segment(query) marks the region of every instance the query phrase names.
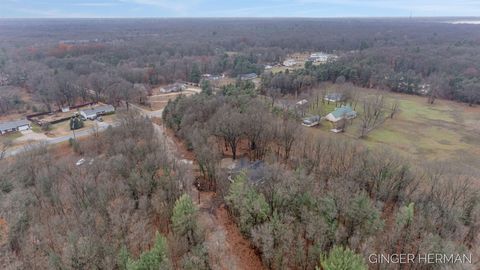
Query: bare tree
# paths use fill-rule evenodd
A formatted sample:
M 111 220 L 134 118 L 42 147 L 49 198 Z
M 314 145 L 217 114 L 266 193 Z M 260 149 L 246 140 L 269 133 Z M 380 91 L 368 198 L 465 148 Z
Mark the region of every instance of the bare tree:
M 384 102 L 384 95 L 378 95 L 376 96 L 371 96 L 364 99 L 363 104 L 363 111 L 360 117 L 361 121 L 360 134 L 360 138 L 364 138 L 367 134 L 384 123 L 385 119 Z
M 389 117 L 391 118 L 389 119 L 393 119 L 395 115 L 399 112 L 400 108 L 399 109 L 400 105 L 400 104 L 398 100 L 396 98 L 391 104 L 390 113 Z
M 210 120 L 210 125 L 214 133 L 219 137 L 223 138 L 224 142 L 230 146 L 232 153 L 232 158 L 236 160 L 237 154 L 237 147 L 243 133 L 241 128 L 242 120 L 242 116 L 238 110 L 228 105 L 223 105 L 213 116 Z
M 290 119 L 286 114 L 281 122 L 280 120 L 277 124 L 277 132 L 276 137 L 279 144 L 283 150 L 284 160 L 286 161 L 289 159 L 292 148 L 297 137 L 299 132 L 299 125 L 295 121 Z

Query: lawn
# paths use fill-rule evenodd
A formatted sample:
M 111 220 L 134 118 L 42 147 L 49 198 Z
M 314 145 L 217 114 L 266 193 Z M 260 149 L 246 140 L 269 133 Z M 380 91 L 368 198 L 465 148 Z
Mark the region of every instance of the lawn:
M 2 140 L 7 140 L 12 141 L 23 136 L 21 132 L 17 131 L 16 132 L 12 132 L 2 135 L 1 136 Z
M 358 138 L 361 119 L 354 119 L 343 134 L 334 134 L 334 136 L 345 136 L 359 141 L 370 147 L 380 148 L 380 147 L 392 149 L 401 155 L 409 159 L 413 158 L 419 160 L 431 160 L 456 161 L 473 168 L 480 168 L 480 117 L 480 107 L 472 108 L 457 102 L 442 100 L 437 100 L 434 105 L 427 104 L 426 98 L 417 96 L 389 93 L 386 102 L 398 101 L 400 105 L 400 112 L 392 119 L 387 119 L 385 123 L 370 133 L 363 139 Z M 329 132 L 332 125 L 324 120 L 321 125 L 313 130 L 320 132 Z M 327 113 L 333 110 L 336 105 L 332 104 L 324 104 L 323 110 Z M 373 90 L 359 89 L 360 97 L 374 93 Z M 357 112 L 361 114 L 361 106 L 357 106 Z M 310 109 L 308 113 L 315 114 L 316 112 Z

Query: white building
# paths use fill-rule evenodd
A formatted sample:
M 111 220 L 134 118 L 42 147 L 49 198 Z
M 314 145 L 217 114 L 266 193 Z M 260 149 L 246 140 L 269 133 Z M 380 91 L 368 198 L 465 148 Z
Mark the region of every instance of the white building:
M 325 63 L 329 61 L 330 60 L 334 60 L 338 57 L 336 55 L 324 53 L 322 52 L 315 52 L 317 53 L 312 53 L 309 58 L 310 61 L 321 63 Z
M 288 59 L 284 61 L 283 64 L 284 66 L 289 67 L 296 65 L 298 63 L 293 59 Z
M 98 116 L 103 115 L 110 113 L 112 113 L 116 110 L 115 109 L 112 105 L 102 105 L 104 106 L 100 106 L 89 109 L 83 110 L 80 111 L 80 115 L 85 119 L 95 120 Z
M 28 130 L 31 128 L 30 123 L 28 120 L 24 119 L 20 120 L 4 122 L 0 123 L 0 134 L 3 134 L 11 132 Z

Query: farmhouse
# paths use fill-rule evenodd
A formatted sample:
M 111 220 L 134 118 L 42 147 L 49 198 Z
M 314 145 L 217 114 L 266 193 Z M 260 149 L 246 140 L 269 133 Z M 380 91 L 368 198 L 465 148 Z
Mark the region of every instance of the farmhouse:
M 240 80 L 244 81 L 247 80 L 252 80 L 258 77 L 256 73 L 249 73 L 247 74 L 243 74 L 239 76 Z
M 102 105 L 104 106 L 100 106 L 89 109 L 83 110 L 80 111 L 80 115 L 85 119 L 95 120 L 98 116 L 103 115 L 110 113 L 112 113 L 116 110 L 115 109 L 112 105 Z
M 181 92 L 182 91 L 186 89 L 186 84 L 182 83 L 176 83 L 169 85 L 160 89 L 160 92 L 165 93 Z
M 318 115 L 309 117 L 303 119 L 302 124 L 303 125 L 308 127 L 312 127 L 318 125 L 320 123 L 321 117 Z
M 28 130 L 29 129 L 31 128 L 30 123 L 28 120 L 24 119 L 20 120 L 4 122 L 0 123 L 0 134 L 3 134 L 11 132 Z
M 357 114 L 350 106 L 346 105 L 342 105 L 341 107 L 337 108 L 332 112 L 328 114 L 325 118 L 326 119 L 331 122 L 335 123 L 341 120 L 346 119 L 352 119 L 356 117 L 358 115 Z

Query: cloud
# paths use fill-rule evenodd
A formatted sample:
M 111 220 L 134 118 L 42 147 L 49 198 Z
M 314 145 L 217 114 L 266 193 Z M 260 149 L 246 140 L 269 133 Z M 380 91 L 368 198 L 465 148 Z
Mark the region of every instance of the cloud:
M 88 7 L 109 7 L 118 5 L 118 3 L 108 2 L 84 2 L 82 3 L 72 3 L 71 5 L 75 6 Z
M 151 6 L 171 10 L 178 12 L 184 12 L 192 8 L 193 5 L 197 4 L 200 0 L 180 0 L 182 1 L 176 0 L 119 0 L 120 2 L 133 4 Z

